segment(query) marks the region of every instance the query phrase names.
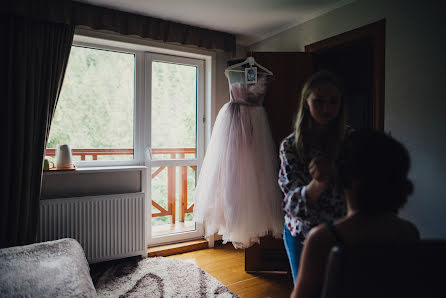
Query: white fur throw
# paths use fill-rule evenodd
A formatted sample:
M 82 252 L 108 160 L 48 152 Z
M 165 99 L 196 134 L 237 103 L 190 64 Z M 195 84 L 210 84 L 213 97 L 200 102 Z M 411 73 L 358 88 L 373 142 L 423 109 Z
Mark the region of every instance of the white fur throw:
M 25 297 L 96 297 L 96 292 L 91 279 L 89 271 L 89 267 L 82 248 L 76 240 L 69 238 L 22 246 L 0 249 L 0 297 L 7 297 L 15 296 Z

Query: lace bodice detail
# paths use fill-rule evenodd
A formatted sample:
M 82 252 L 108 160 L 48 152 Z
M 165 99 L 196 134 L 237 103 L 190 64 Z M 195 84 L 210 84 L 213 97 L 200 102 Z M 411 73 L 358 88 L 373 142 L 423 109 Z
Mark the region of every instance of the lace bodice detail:
M 266 92 L 267 76 L 265 75 L 259 74 L 256 83 L 252 84 L 246 84 L 244 79 L 239 72 L 234 75 L 231 74 L 229 78 L 230 98 L 230 102 L 239 104 L 248 105 L 254 105 L 252 106 L 262 105 Z

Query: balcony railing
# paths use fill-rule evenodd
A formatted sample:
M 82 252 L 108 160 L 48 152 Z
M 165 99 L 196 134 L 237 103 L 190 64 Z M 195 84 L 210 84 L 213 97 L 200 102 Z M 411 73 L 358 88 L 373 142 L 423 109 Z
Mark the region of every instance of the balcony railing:
M 72 155 L 75 156 L 81 156 L 81 160 L 86 160 L 86 156 L 92 156 L 92 160 L 97 160 L 99 155 L 100 156 L 121 155 L 133 155 L 133 149 L 72 149 Z M 56 149 L 47 148 L 46 152 L 46 156 L 56 156 Z
M 151 174 L 152 180 L 164 170 L 167 168 L 167 210 L 153 200 L 152 201 L 152 205 L 160 212 L 151 214 L 153 218 L 163 216 L 171 216 L 171 223 L 175 225 L 176 211 L 176 170 L 177 166 L 160 166 Z M 92 156 L 92 160 L 97 160 L 99 156 L 122 155 L 133 155 L 133 149 L 72 149 L 72 156 L 81 156 L 81 160 L 86 160 L 86 156 Z M 184 222 L 185 218 L 185 214 L 193 212 L 194 203 L 187 206 L 187 168 L 190 167 L 195 171 L 197 166 L 179 166 L 180 170 L 180 186 L 181 190 L 180 195 L 180 217 L 179 221 Z M 184 159 L 186 154 L 196 154 L 196 148 L 152 148 L 152 155 L 169 154 L 171 159 Z M 46 156 L 56 156 L 56 149 L 47 148 L 46 152 Z

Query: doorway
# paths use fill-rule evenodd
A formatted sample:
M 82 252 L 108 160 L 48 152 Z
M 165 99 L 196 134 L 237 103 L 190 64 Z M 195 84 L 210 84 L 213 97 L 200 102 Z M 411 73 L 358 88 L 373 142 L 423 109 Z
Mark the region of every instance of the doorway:
M 201 238 L 204 232 L 202 225 L 194 221 L 193 212 L 194 207 L 193 194 L 196 182 L 204 154 L 204 90 L 204 61 L 192 58 L 152 53 L 145 53 L 146 95 L 147 132 L 148 148 L 146 156 L 146 165 L 151 171 L 151 176 L 148 180 L 148 186 L 151 204 L 150 221 L 148 239 L 149 246 Z

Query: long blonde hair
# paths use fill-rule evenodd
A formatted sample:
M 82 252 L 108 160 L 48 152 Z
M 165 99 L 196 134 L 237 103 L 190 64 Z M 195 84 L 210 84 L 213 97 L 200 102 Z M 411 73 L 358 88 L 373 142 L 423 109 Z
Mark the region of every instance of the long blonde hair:
M 295 124 L 295 143 L 297 154 L 300 159 L 303 159 L 306 154 L 307 146 L 306 133 L 313 125 L 314 120 L 311 115 L 308 107 L 305 103 L 310 94 L 319 86 L 322 84 L 332 84 L 338 89 L 341 94 L 341 98 L 340 109 L 337 116 L 333 121 L 332 131 L 330 140 L 328 140 L 328 145 L 330 148 L 332 157 L 336 157 L 340 146 L 344 138 L 345 130 L 345 113 L 343 97 L 343 90 L 341 81 L 333 73 L 323 70 L 325 71 L 320 71 L 314 74 L 307 80 L 303 86 L 296 119 Z

